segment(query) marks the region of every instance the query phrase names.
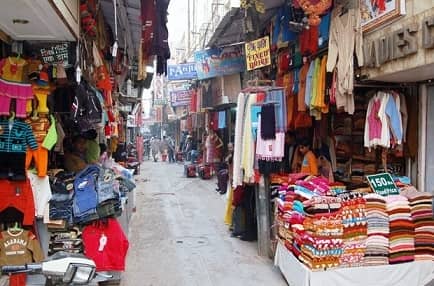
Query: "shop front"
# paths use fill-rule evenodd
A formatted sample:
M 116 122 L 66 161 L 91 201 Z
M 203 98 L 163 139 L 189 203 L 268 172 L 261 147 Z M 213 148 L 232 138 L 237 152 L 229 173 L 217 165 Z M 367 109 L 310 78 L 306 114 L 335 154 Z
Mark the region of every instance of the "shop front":
M 418 11 L 417 1 L 406 1 L 408 14 L 394 19 L 394 25 L 365 29 L 358 1 L 338 1 L 332 8 L 331 1 L 324 1 L 323 9 L 309 10 L 309 5 L 298 6 L 297 2 L 308 3 L 312 1 L 290 1 L 277 9 L 268 26 L 260 31 L 260 37 L 244 44 L 249 78 L 238 95 L 235 129 L 232 187 L 227 208 L 232 214 L 226 222 L 231 224 L 233 235 L 247 238 L 239 233 L 250 234 L 257 228 L 260 255 L 275 257 L 275 262 L 291 285 L 357 285 L 360 277 L 367 275 L 379 285 L 406 285 L 410 279 L 418 285 L 425 285 L 432 280 L 433 241 L 434 225 L 432 218 L 432 192 L 420 184 L 428 179 L 420 174 L 429 168 L 424 144 L 429 149 L 430 106 L 433 102 L 426 96 L 433 90 L 430 84 L 432 77 L 431 18 L 432 8 Z M 252 211 L 258 215 L 251 221 L 242 216 L 251 217 Z M 417 48 L 415 52 L 413 38 L 417 39 Z M 347 30 L 343 21 L 354 28 Z M 341 40 L 343 34 L 350 43 Z M 412 276 L 416 271 L 419 277 Z
M 432 112 L 431 99 L 433 93 L 432 82 L 434 75 L 434 39 L 433 35 L 434 27 L 434 8 L 426 7 L 416 1 L 406 1 L 409 13 L 398 20 L 393 24 L 372 32 L 364 36 L 364 47 L 366 66 L 361 72 L 361 85 L 368 85 L 373 82 L 387 89 L 387 85 L 405 90 L 408 105 L 410 105 L 409 112 L 409 126 L 407 136 L 409 153 L 413 160 L 407 160 L 406 174 L 411 176 L 412 182 L 421 190 L 433 193 L 433 189 L 429 187 L 432 179 L 428 175 L 433 167 L 427 152 L 433 148 L 432 137 L 428 128 L 432 122 L 431 116 Z
M 1 239 L 7 253 L 1 261 L 1 266 L 38 262 L 61 251 L 73 254 L 84 254 L 96 262 L 96 270 L 113 273 L 112 282 L 119 282 L 121 274 L 125 268 L 125 260 L 129 243 L 126 235 L 130 218 L 134 209 L 134 198 L 135 184 L 132 170 L 125 162 L 126 151 L 118 147 L 127 142 L 127 124 L 128 114 L 122 114 L 119 94 L 127 85 L 129 56 L 127 52 L 136 50 L 119 43 L 117 53 L 110 53 L 115 37 L 108 27 L 111 19 L 104 14 L 110 7 L 101 8 L 93 1 L 7 1 L 2 6 L 0 25 L 1 33 L 0 71 L 1 127 L 0 133 L 2 166 L 0 182 L 4 193 L 0 210 Z M 15 274 L 9 277 L 1 276 L 12 285 L 35 285 L 40 279 L 37 275 Z M 139 104 L 132 110 L 135 121 L 141 121 L 141 109 Z M 16 237 L 23 238 L 27 246 L 22 248 L 23 244 Z M 130 25 L 125 20 L 120 26 Z

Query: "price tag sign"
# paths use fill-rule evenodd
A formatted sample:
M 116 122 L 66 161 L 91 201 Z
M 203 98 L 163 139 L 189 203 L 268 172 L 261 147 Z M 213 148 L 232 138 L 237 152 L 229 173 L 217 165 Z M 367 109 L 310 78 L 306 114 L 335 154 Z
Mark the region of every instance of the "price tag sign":
M 383 196 L 394 195 L 395 195 L 399 194 L 399 190 L 393 180 L 390 174 L 388 173 L 382 173 L 373 175 L 366 176 L 366 177 L 372 189 L 378 194 Z

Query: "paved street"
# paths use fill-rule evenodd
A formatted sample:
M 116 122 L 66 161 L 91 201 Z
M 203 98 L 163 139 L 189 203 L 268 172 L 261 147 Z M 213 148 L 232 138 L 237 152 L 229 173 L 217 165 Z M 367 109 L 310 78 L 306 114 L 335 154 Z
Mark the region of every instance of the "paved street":
M 130 248 L 127 260 L 127 268 L 122 280 L 122 286 L 214 286 L 261 285 L 282 286 L 287 285 L 278 270 L 273 267 L 271 260 L 262 258 L 257 255 L 256 242 L 245 242 L 235 238 L 231 238 L 226 226 L 223 222 L 225 203 L 222 197 L 214 191 L 215 185 L 213 181 L 205 181 L 198 178 L 183 178 L 183 166 L 179 164 L 157 163 L 146 161 L 142 166 L 141 175 L 137 178 L 138 184 L 136 199 L 137 210 L 130 223 Z

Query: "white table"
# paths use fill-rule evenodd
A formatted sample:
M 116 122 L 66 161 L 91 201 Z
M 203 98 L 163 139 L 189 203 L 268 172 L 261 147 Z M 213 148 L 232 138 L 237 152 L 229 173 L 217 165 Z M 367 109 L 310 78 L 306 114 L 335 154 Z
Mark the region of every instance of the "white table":
M 392 265 L 359 267 L 330 269 L 323 271 L 312 271 L 302 263 L 279 241 L 277 247 L 274 264 L 280 269 L 290 286 L 402 286 L 424 286 L 434 279 L 434 261 L 418 261 Z

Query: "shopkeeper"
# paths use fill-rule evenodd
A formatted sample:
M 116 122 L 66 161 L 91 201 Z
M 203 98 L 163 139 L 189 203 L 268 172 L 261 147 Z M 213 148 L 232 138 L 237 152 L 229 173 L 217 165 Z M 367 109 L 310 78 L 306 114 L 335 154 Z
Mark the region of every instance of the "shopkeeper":
M 318 170 L 318 166 L 317 159 L 315 155 L 312 151 L 311 148 L 311 144 L 309 140 L 310 139 L 304 138 L 300 140 L 299 148 L 299 152 L 303 155 L 303 159 L 300 172 L 315 176 L 319 174 Z
M 64 162 L 64 166 L 66 171 L 73 172 L 79 172 L 87 167 L 87 163 L 85 158 L 86 156 L 86 152 L 87 140 L 81 135 L 77 135 L 72 138 L 71 145 L 66 154 L 65 152 Z

